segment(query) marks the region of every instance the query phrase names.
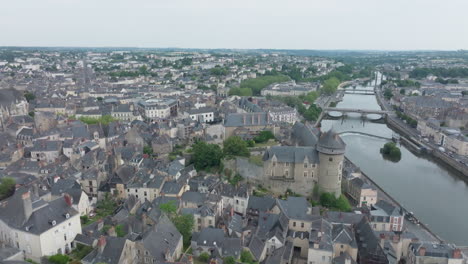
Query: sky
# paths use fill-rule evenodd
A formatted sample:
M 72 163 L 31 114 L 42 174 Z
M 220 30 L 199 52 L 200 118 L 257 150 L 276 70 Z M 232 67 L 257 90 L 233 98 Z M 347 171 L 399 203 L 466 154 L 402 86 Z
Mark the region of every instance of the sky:
M 13 0 L 0 0 L 0 46 L 75 46 L 91 47 L 206 48 L 261 49 L 380 50 L 449 50 L 468 49 L 468 0 L 273 0 Z

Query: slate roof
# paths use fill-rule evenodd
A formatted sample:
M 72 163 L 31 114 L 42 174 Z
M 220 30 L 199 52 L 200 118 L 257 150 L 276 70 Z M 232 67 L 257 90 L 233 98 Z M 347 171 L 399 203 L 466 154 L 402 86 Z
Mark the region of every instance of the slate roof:
M 322 150 L 320 149 L 325 149 L 329 151 L 338 153 L 342 153 L 345 151 L 346 145 L 339 135 L 332 129 L 330 129 L 330 130 L 326 132 L 322 132 L 317 143 L 317 147 L 320 152 Z
M 264 161 L 269 160 L 275 155 L 278 161 L 279 162 L 300 163 L 304 163 L 306 156 L 310 164 L 311 163 L 317 164 L 319 161 L 318 156 L 318 152 L 312 147 L 307 147 L 285 146 L 273 146 L 265 151 L 263 158 Z
M 274 206 L 276 204 L 276 200 L 272 197 L 265 196 L 265 197 L 250 196 L 249 198 L 248 209 L 257 211 L 261 212 L 265 212 L 271 210 Z
M 224 126 L 227 127 L 236 127 L 261 126 L 266 126 L 271 124 L 272 123 L 267 116 L 269 114 L 265 112 L 261 112 L 259 113 L 240 113 L 228 114 L 225 121 Z M 245 117 L 245 124 L 244 121 L 244 115 Z M 260 120 L 257 119 L 260 117 Z
M 372 206 L 373 207 L 377 209 L 381 209 L 383 211 L 389 216 L 401 216 L 402 214 L 401 212 L 400 214 L 400 209 L 397 207 L 384 200 L 379 200 L 377 203 Z M 372 215 L 372 210 L 371 213 Z
M 94 250 L 85 257 L 84 256 L 83 261 L 93 263 L 119 263 L 120 257 L 124 248 L 126 242 L 126 238 L 116 237 L 112 237 L 108 236 L 110 237 L 105 237 L 106 243 L 102 253 L 99 252 L 99 248 Z
M 173 255 L 178 245 L 182 241 L 182 236 L 174 225 L 167 216 L 163 215 L 160 220 L 155 226 L 146 233 L 143 236 L 142 242 L 144 246 L 156 260 L 165 261 L 165 254 L 168 249 L 171 255 Z
M 277 199 L 277 204 L 278 204 L 281 211 L 290 219 L 306 220 L 310 220 L 312 216 L 308 214 L 308 209 L 310 205 L 304 197 L 294 197 L 290 196 L 287 200 Z
M 71 217 L 79 213 L 67 204 L 64 198 L 56 199 L 48 203 L 42 200 L 36 200 L 31 203 L 32 213 L 29 218 L 26 218 L 24 207 L 28 204 L 23 202 L 22 195 L 29 192 L 26 188 L 21 188 L 16 190 L 14 195 L 4 200 L 0 204 L 0 219 L 12 228 L 20 229 L 24 232 L 27 232 L 35 234 L 40 234 L 54 227 L 53 226 L 50 221 L 55 220 L 57 226 L 68 219 L 64 215 L 68 213 Z M 32 201 L 35 197 L 31 197 Z
M 292 130 L 292 136 L 295 140 L 298 145 L 301 146 L 305 146 L 314 147 L 317 143 L 318 139 L 319 131 L 318 129 L 308 124 L 304 124 L 300 122 L 297 122 L 293 125 Z

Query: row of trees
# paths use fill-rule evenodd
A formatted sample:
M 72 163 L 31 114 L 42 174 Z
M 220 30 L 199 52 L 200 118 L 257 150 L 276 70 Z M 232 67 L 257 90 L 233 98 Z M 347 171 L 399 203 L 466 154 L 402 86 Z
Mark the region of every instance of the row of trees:
M 289 81 L 290 79 L 288 76 L 280 74 L 276 75 L 267 75 L 245 80 L 241 82 L 240 86 L 235 88 L 230 89 L 229 93 L 230 95 L 249 96 L 256 95 L 260 95 L 261 90 L 274 83 L 277 83 Z
M 416 68 L 409 73 L 410 78 L 415 78 L 420 79 L 424 78 L 431 74 L 438 77 L 449 78 L 467 78 L 468 76 L 468 68 L 455 67 L 453 68 Z

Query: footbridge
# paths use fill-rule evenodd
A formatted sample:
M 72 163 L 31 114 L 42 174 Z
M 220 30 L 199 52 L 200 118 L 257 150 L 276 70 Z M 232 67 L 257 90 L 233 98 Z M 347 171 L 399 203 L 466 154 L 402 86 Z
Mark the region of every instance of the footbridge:
M 393 135 L 392 137 L 386 137 L 373 134 L 365 133 L 366 132 L 352 131 L 344 131 L 337 134 L 342 135 L 359 135 L 372 137 L 380 139 L 388 140 L 392 140 L 394 139 Z

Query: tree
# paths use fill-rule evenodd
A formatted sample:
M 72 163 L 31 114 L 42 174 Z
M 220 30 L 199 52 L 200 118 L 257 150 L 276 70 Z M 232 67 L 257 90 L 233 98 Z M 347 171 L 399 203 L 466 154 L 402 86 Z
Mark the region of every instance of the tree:
M 266 142 L 271 139 L 275 139 L 275 138 L 274 134 L 270 131 L 268 130 L 264 130 L 266 131 L 261 131 L 255 138 L 254 136 L 254 141 L 257 143 L 262 143 Z
M 339 87 L 340 81 L 337 77 L 331 77 L 323 82 L 323 85 L 321 89 L 321 92 L 325 94 L 330 95 L 336 92 L 338 85 Z
M 227 264 L 235 264 L 236 262 L 235 258 L 231 256 L 226 257 L 224 259 L 224 263 Z
M 9 177 L 5 177 L 0 180 L 0 200 L 1 200 L 10 196 L 14 193 L 16 184 L 14 179 Z
M 226 140 L 224 141 L 223 146 L 224 155 L 227 156 L 239 156 L 248 157 L 250 156 L 250 152 L 248 149 L 248 143 L 240 138 L 239 136 L 231 136 Z
M 209 144 L 203 141 L 199 141 L 193 145 L 193 153 L 192 160 L 196 169 L 201 170 L 207 169 L 219 166 L 223 156 L 223 152 L 219 146 L 215 144 Z
M 200 254 L 198 258 L 200 261 L 205 263 L 209 261 L 210 259 L 210 255 L 208 253 L 204 252 Z
M 348 200 L 342 194 L 340 197 L 336 198 L 334 194 L 332 193 L 325 192 L 320 195 L 320 204 L 325 207 L 330 208 L 334 210 L 341 211 L 351 211 L 351 205 L 350 205 Z
M 148 146 L 144 146 L 143 149 L 143 153 L 148 155 L 152 155 L 153 154 L 153 150 L 152 147 L 147 145 Z
M 161 211 L 169 215 L 169 216 L 174 215 L 177 211 L 177 206 L 174 201 L 169 201 L 169 202 L 161 204 L 160 205 L 159 207 Z
M 182 234 L 183 238 L 183 242 L 185 246 L 191 245 L 190 244 L 192 236 L 192 232 L 194 224 L 194 219 L 193 215 L 189 214 L 185 214 L 181 215 L 173 216 L 172 221 L 179 232 Z
M 400 94 L 405 95 L 406 94 L 406 90 L 403 88 L 400 89 Z
M 30 92 L 26 92 L 24 95 L 24 96 L 27 101 L 28 102 L 29 102 L 35 99 L 35 95 L 34 94 Z
M 254 263 L 254 260 L 252 254 L 247 250 L 243 250 L 241 253 L 240 259 L 242 263 Z
M 392 98 L 393 97 L 393 93 L 392 93 L 391 89 L 387 88 L 386 90 L 385 88 L 384 94 L 383 94 L 386 99 L 388 100 Z
M 69 256 L 60 254 L 56 254 L 56 255 L 51 256 L 48 258 L 49 262 L 56 264 L 66 264 L 71 260 Z
M 394 162 L 396 162 L 400 160 L 401 158 L 401 151 L 396 145 L 394 142 L 389 142 L 385 144 L 384 143 L 384 147 L 380 149 L 380 151 L 384 157 Z
M 123 225 L 118 225 L 115 227 L 115 231 L 117 235 L 117 237 L 124 237 L 126 235 L 126 231 L 124 229 Z

